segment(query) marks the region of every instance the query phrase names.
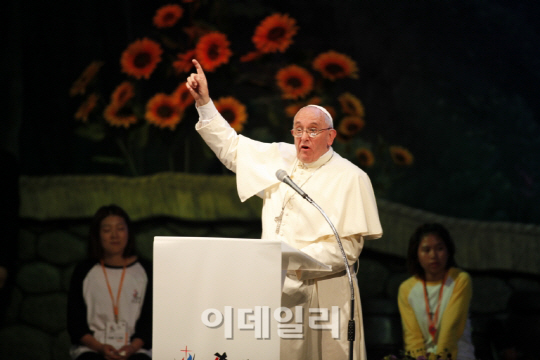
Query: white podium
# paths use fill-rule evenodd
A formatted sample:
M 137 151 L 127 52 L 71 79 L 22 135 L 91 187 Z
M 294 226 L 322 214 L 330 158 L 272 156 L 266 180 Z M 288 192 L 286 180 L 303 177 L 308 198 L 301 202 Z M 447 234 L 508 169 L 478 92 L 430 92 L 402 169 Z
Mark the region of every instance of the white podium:
M 280 340 L 278 333 L 282 281 L 286 270 L 302 270 L 331 271 L 329 267 L 284 243 L 257 239 L 204 238 L 190 237 L 164 237 L 156 236 L 154 240 L 153 273 L 153 358 L 163 360 L 217 359 L 241 359 L 274 360 L 279 359 Z

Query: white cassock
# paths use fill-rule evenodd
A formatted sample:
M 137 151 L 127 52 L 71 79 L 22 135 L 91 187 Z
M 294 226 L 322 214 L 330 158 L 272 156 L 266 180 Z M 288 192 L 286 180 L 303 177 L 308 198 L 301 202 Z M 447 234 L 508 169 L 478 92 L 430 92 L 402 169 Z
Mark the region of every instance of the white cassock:
M 301 339 L 281 339 L 281 359 L 348 359 L 349 345 L 347 338 L 347 325 L 350 318 L 350 288 L 342 255 L 331 228 L 318 210 L 286 185 L 276 178 L 276 171 L 282 169 L 324 210 L 339 234 L 351 269 L 361 253 L 365 239 L 377 239 L 383 235 L 379 219 L 376 202 L 371 183 L 366 173 L 330 149 L 314 163 L 304 164 L 297 159 L 295 145 L 283 143 L 262 143 L 237 134 L 217 111 L 212 101 L 205 105 L 198 108 L 200 118 L 196 126 L 197 131 L 226 167 L 236 173 L 238 195 L 243 202 L 255 194 L 263 198 L 262 221 L 262 239 L 283 241 L 325 264 L 332 266 L 332 272 L 291 271 L 287 273 L 282 294 L 282 305 L 294 311 L 296 306 L 303 306 L 303 335 Z M 311 329 L 308 322 L 310 308 L 331 309 L 333 305 L 340 308 L 340 323 L 339 338 L 335 339 L 329 330 Z M 355 292 L 355 315 L 356 335 L 354 343 L 354 359 L 366 359 L 359 291 L 355 275 L 352 270 Z

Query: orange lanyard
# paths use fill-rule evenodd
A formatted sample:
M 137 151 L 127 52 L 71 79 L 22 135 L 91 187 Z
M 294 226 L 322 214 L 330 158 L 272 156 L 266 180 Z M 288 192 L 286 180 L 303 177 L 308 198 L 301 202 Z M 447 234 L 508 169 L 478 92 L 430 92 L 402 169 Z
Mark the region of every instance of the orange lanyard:
M 125 275 L 126 267 L 125 263 L 124 263 L 121 277 L 118 289 L 116 300 L 114 298 L 107 274 L 104 264 L 104 260 L 101 260 L 101 266 L 103 270 L 108 289 L 112 302 L 113 306 L 113 310 L 114 314 L 115 322 L 118 323 L 119 311 L 119 300 L 124 279 Z
M 436 345 L 436 341 L 435 337 L 437 330 L 436 326 L 438 321 L 440 305 L 441 303 L 443 291 L 448 272 L 446 272 L 442 283 L 440 289 L 437 304 L 436 310 L 434 316 L 431 314 L 430 309 L 428 296 L 427 291 L 426 282 L 424 278 L 423 281 L 424 293 L 426 308 L 426 312 L 428 316 L 428 326 L 429 324 L 428 330 L 434 342 Z

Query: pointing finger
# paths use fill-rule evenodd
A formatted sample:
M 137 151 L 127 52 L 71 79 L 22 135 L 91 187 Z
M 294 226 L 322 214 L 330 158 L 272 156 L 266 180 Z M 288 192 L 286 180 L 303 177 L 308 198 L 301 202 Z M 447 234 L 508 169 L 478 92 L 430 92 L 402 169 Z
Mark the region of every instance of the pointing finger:
M 192 59 L 192 61 L 197 71 L 198 76 L 199 75 L 203 75 L 204 77 L 204 72 L 201 66 L 197 60 L 196 59 Z

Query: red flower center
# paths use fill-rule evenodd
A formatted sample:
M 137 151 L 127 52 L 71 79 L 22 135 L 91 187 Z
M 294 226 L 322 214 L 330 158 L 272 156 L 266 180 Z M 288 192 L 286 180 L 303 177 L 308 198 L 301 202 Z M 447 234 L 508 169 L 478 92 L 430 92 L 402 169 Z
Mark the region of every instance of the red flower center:
M 119 102 L 123 103 L 127 100 L 128 96 L 128 91 L 125 89 L 124 89 L 119 92 L 118 97 Z
M 162 118 L 170 118 L 174 111 L 173 110 L 170 106 L 166 105 L 162 105 L 158 107 L 156 113 Z
M 207 53 L 208 57 L 212 60 L 214 60 L 219 57 L 219 48 L 217 44 L 212 44 L 209 48 Z
M 301 80 L 299 78 L 295 77 L 289 77 L 291 78 L 287 79 L 286 84 L 293 88 L 300 88 L 302 84 Z
M 189 98 L 190 94 L 189 92 L 185 92 L 181 93 L 180 99 L 182 103 L 183 103 Z
M 343 72 L 343 67 L 335 63 L 331 63 L 326 66 L 325 65 L 325 70 L 329 73 L 334 75 L 339 74 Z
M 272 41 L 276 41 L 282 39 L 285 33 L 286 33 L 284 28 L 282 27 L 273 27 L 268 33 L 268 40 Z
M 167 23 L 171 24 L 170 23 L 174 22 L 176 18 L 174 13 L 170 12 L 167 12 L 163 17 L 163 22 Z
M 135 67 L 140 69 L 145 67 L 150 63 L 151 57 L 149 53 L 145 52 L 139 52 L 135 57 L 133 63 Z

